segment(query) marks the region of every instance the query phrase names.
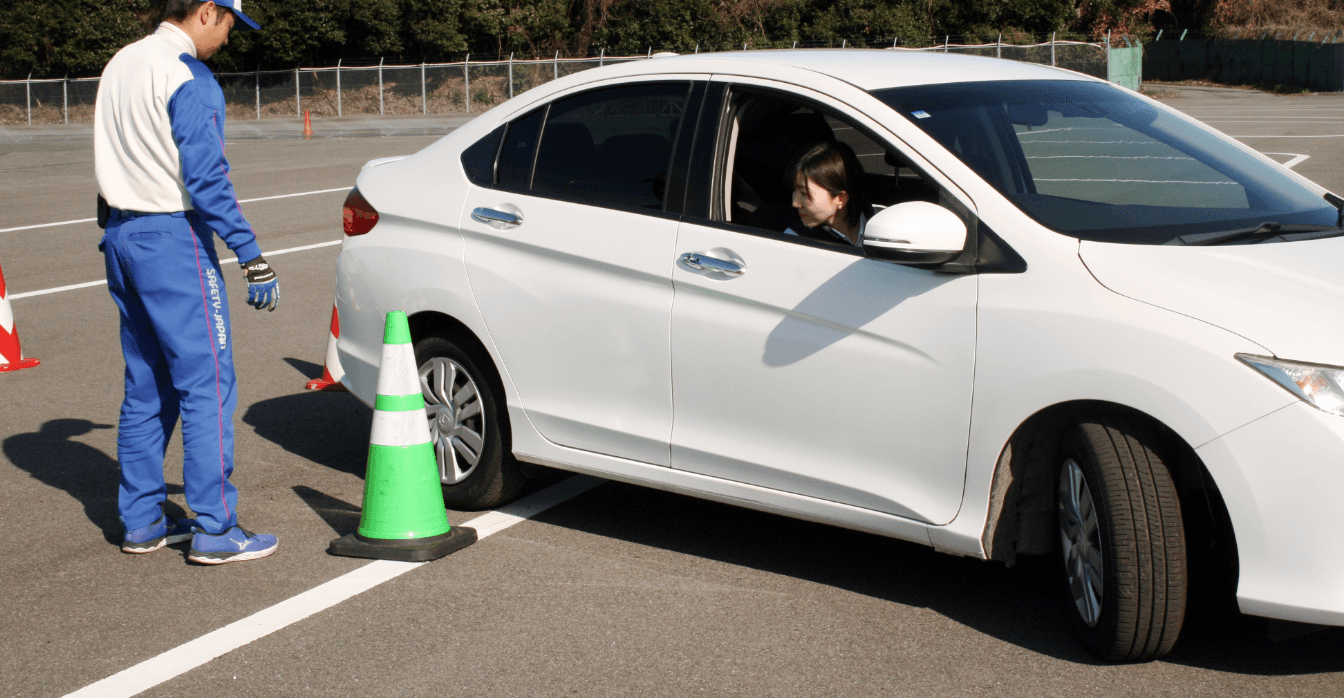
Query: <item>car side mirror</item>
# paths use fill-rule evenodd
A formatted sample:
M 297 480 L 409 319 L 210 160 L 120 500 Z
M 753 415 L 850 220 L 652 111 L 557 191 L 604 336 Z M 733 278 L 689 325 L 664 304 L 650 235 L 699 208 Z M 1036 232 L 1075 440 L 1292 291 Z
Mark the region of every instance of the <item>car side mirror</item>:
M 967 240 L 967 227 L 960 217 L 943 207 L 923 201 L 913 201 L 895 205 L 879 211 L 867 223 L 864 231 L 863 246 L 866 257 L 903 264 L 922 265 L 937 265 L 953 260 L 962 252 Z

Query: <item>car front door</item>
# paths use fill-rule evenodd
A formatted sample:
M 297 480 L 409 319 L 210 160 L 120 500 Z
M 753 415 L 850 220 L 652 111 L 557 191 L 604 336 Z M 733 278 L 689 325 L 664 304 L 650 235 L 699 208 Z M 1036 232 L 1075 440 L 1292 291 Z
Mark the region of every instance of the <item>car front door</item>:
M 975 275 L 953 275 L 866 259 L 858 247 L 836 247 L 782 233 L 779 222 L 789 211 L 781 209 L 782 165 L 792 150 L 813 140 L 835 139 L 853 146 L 865 168 L 870 196 L 878 206 L 915 198 L 941 202 L 964 215 L 970 210 L 932 180 L 910 169 L 911 157 L 875 135 L 881 127 L 826 103 L 824 97 L 732 86 L 712 129 L 701 124 L 701 132 L 718 131 L 714 159 L 698 139 L 690 180 L 704 182 L 705 190 L 687 195 L 687 211 L 676 240 L 671 327 L 674 418 L 671 467 L 938 524 L 949 522 L 958 510 L 963 489 L 973 379 L 977 284 Z
M 492 175 L 469 193 L 461 224 L 467 240 L 465 258 L 472 289 L 488 329 L 529 419 L 545 438 L 559 445 L 668 466 L 672 410 L 669 325 L 672 299 L 670 276 L 678 222 L 675 215 L 664 212 L 663 190 L 690 83 L 664 81 L 595 89 L 568 96 L 513 120 L 506 129 Z

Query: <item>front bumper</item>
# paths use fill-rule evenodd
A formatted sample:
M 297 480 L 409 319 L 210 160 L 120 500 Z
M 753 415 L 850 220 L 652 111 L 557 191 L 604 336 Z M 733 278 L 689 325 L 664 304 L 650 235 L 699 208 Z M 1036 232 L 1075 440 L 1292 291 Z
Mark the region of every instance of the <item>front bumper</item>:
M 1344 625 L 1344 417 L 1327 414 L 1299 401 L 1237 429 L 1196 449 L 1221 491 L 1233 523 L 1239 559 L 1238 602 L 1244 614 L 1323 625 Z

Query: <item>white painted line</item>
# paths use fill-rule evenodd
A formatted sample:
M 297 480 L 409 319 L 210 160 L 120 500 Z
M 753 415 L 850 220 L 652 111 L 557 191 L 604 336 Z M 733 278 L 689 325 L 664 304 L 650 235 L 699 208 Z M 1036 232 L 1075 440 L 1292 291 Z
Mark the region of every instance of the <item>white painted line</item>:
M 1234 138 L 1325 138 L 1344 137 L 1344 134 L 1331 134 L 1329 135 L 1234 135 L 1228 136 Z
M 1267 152 L 1261 154 L 1270 155 L 1276 155 L 1289 156 L 1293 158 L 1285 162 L 1281 163 L 1284 167 L 1290 169 L 1304 161 L 1310 157 L 1309 155 L 1290 153 L 1271 153 Z
M 10 301 L 24 298 L 104 285 L 107 283 L 106 279 L 102 280 L 71 285 L 35 291 L 13 294 L 8 297 Z M 278 250 L 265 253 L 273 257 L 291 253 L 332 246 L 341 244 L 343 240 L 336 240 L 327 242 L 310 245 Z M 221 264 L 238 261 L 237 256 L 221 260 Z
M 425 564 L 381 560 L 370 563 L 300 594 L 175 648 L 70 694 L 65 698 L 129 698 L 183 674 L 230 652 L 340 603 Z M 521 500 L 462 524 L 477 529 L 478 538 L 483 539 L 596 487 L 606 481 L 592 476 L 576 475 Z
M 345 191 L 349 191 L 351 187 L 305 192 L 282 195 L 240 200 L 240 204 L 321 194 Z M 0 233 L 13 232 L 43 228 L 91 222 L 96 222 L 96 217 L 51 223 L 25 226 L 4 229 L 0 229 Z

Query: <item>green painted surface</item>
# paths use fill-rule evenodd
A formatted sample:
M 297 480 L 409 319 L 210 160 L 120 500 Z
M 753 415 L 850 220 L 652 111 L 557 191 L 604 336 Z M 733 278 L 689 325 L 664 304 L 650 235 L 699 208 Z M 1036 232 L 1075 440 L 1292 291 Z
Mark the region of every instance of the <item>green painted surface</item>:
M 413 395 L 377 395 L 375 409 L 382 411 L 411 411 L 425 408 L 425 403 L 422 394 L 417 393 Z
M 1108 59 L 1108 80 L 1123 87 L 1136 91 L 1140 88 L 1142 81 L 1143 59 L 1143 48 L 1141 44 L 1133 47 L 1117 48 L 1113 47 L 1109 50 Z
M 407 317 L 403 311 L 392 311 L 387 314 L 385 329 L 384 344 L 411 344 L 411 337 Z
M 363 506 L 358 533 L 367 538 L 409 540 L 441 535 L 451 530 L 447 517 L 433 447 L 427 443 L 406 447 L 370 445 Z

